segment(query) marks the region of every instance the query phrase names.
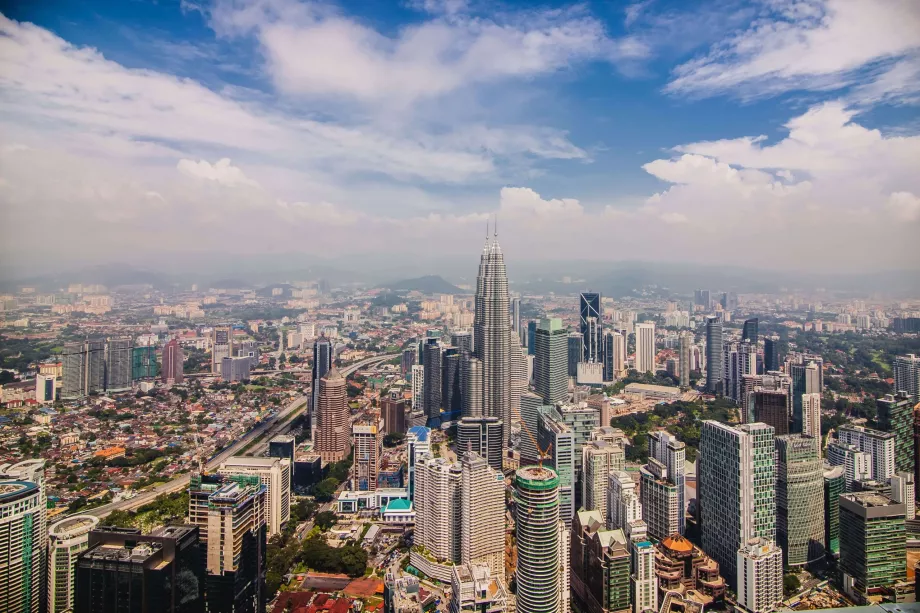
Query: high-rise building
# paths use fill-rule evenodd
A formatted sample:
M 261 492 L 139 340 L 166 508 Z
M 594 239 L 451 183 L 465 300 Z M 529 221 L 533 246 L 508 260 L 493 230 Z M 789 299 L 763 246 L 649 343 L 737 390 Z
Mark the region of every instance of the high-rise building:
M 83 342 L 65 343 L 62 356 L 63 370 L 63 383 L 61 393 L 62 399 L 78 399 L 86 396 L 94 392 L 100 392 L 104 390 L 105 380 L 105 363 L 104 354 L 105 343 L 100 340 L 88 340 Z
M 624 471 L 614 472 L 609 478 L 608 487 L 608 507 L 607 526 L 611 529 L 621 529 L 629 533 L 630 525 L 637 521 L 642 519 L 642 509 L 635 482 L 629 474 Z
M 461 508 L 460 529 L 460 563 L 465 564 L 481 564 L 487 566 L 494 577 L 504 578 L 505 526 L 505 499 L 504 476 L 500 470 L 494 470 L 483 457 L 474 452 L 463 452 L 461 463 L 460 504 Z
M 814 360 L 806 364 L 790 364 L 790 372 L 792 379 L 792 416 L 791 433 L 804 433 L 805 421 L 805 415 L 803 411 L 803 395 L 816 393 L 821 397 L 823 376 L 821 372 L 821 366 Z
M 900 356 L 896 356 L 893 366 L 894 388 L 895 393 L 903 391 L 906 392 L 910 400 L 915 404 L 920 402 L 920 355 L 910 354 Z
M 443 391 L 442 378 L 443 374 L 442 355 L 442 349 L 439 339 L 435 338 L 426 339 L 424 347 L 424 359 L 423 363 L 424 369 L 424 400 L 423 404 L 428 426 L 437 429 L 440 425 L 440 417 L 443 399 L 442 397 Z
M 267 597 L 265 586 L 266 570 L 266 546 L 267 530 L 264 507 L 267 503 L 267 487 L 261 484 L 259 475 L 236 475 L 228 476 L 194 475 L 191 480 L 189 490 L 189 523 L 197 526 L 202 547 L 206 575 L 205 592 L 208 612 L 253 613 L 264 611 Z
M 582 336 L 582 362 L 598 363 L 602 361 L 603 349 L 602 345 L 603 333 L 602 300 L 599 293 L 588 292 L 580 294 L 579 300 L 580 322 L 579 330 Z
M 691 358 L 692 334 L 687 331 L 682 331 L 679 337 L 679 385 L 683 388 L 689 388 L 690 384 Z
M 511 321 L 512 331 L 520 337 L 521 337 L 521 297 L 515 297 L 511 299 Z M 522 344 L 524 341 L 522 338 Z
M 828 556 L 836 556 L 839 552 L 839 498 L 846 490 L 844 470 L 843 466 L 835 466 L 825 463 L 823 467 L 824 497 L 824 541 L 825 551 Z
M 132 378 L 132 340 L 128 338 L 108 338 L 105 348 L 105 389 L 109 391 L 122 391 L 130 389 Z
M 636 344 L 635 365 L 635 369 L 641 373 L 654 373 L 656 370 L 656 364 L 655 323 L 648 322 L 635 325 Z
M 378 469 L 382 453 L 382 430 L 376 420 L 368 422 L 357 422 L 352 426 L 354 474 L 354 489 L 358 491 L 375 491 L 377 487 Z
M 629 546 L 632 572 L 630 579 L 630 583 L 633 606 L 633 613 L 643 613 L 649 611 L 658 611 L 658 580 L 655 567 L 656 550 L 653 544 L 646 537 L 633 535 Z
M 406 400 L 393 395 L 392 397 L 381 399 L 380 403 L 382 416 L 384 421 L 384 431 L 387 435 L 396 433 L 403 434 L 407 432 L 407 405 Z
M 162 360 L 161 379 L 163 383 L 170 384 L 182 383 L 184 376 L 184 353 L 177 339 L 172 339 L 164 345 L 162 352 Z
M 822 397 L 820 393 L 810 393 L 801 395 L 802 411 L 802 434 L 819 438 L 821 435 L 821 407 Z
M 510 334 L 508 280 L 503 255 L 496 236 L 493 240 L 486 242 L 481 257 L 475 296 L 474 327 L 474 354 L 482 363 L 483 415 L 491 417 L 497 417 L 505 424 L 512 424 L 510 389 L 511 385 Z M 510 426 L 505 434 L 506 441 L 510 436 Z
M 580 456 L 577 452 L 580 447 L 575 433 L 571 427 L 554 411 L 554 407 L 547 407 L 538 414 L 538 431 L 537 438 L 541 450 L 548 451 L 550 457 L 543 462 L 551 466 L 555 474 L 558 514 L 559 518 L 567 527 L 571 526 L 572 518 L 577 507 L 575 494 L 578 471 L 576 467 L 576 456 L 580 461 Z
M 602 517 L 607 517 L 607 488 L 610 475 L 625 469 L 625 450 L 622 445 L 600 440 L 594 440 L 587 443 L 582 449 L 582 508 L 586 510 L 599 510 Z
M 88 548 L 90 530 L 94 530 L 99 522 L 99 518 L 89 515 L 77 515 L 58 522 L 52 525 L 49 530 L 47 573 L 47 613 L 64 613 L 73 610 L 75 598 L 77 561 L 80 554 Z
M 553 404 L 566 398 L 568 387 L 568 347 L 567 343 L 568 335 L 562 324 L 562 320 L 557 318 L 541 319 L 537 326 L 534 337 L 535 352 L 534 357 L 534 389 L 537 394 L 542 397 L 544 404 Z
M 337 462 L 347 457 L 349 450 L 349 411 L 347 403 L 346 384 L 345 378 L 337 368 L 333 367 L 319 382 L 318 410 L 315 440 L 315 450 L 321 457 L 324 462 Z
M 211 372 L 218 375 L 221 371 L 223 358 L 233 357 L 232 345 L 233 339 L 233 330 L 229 327 L 217 327 L 213 329 L 211 337 L 212 368 Z
M 417 364 L 417 350 L 414 346 L 404 349 L 401 355 L 400 366 L 401 373 L 404 378 L 410 376 L 412 371 L 412 367 Z
M 783 551 L 786 566 L 803 566 L 807 563 L 821 559 L 824 555 L 824 475 L 819 438 L 795 434 L 776 437 L 777 460 L 776 505 L 777 512 L 776 541 Z
M 409 428 L 407 436 L 407 487 L 410 499 L 414 499 L 415 482 L 416 482 L 415 476 L 416 468 L 420 460 L 431 452 L 430 441 L 430 429 L 423 426 L 414 426 Z
M 535 393 L 529 392 L 522 395 L 521 404 L 521 416 L 522 430 L 519 450 L 522 465 L 537 463 L 540 458 L 535 444 L 539 430 L 539 416 L 542 411 L 547 410 L 551 407 L 544 404 L 543 398 Z
M 503 460 L 504 425 L 497 417 L 472 417 L 461 419 L 457 424 L 457 451 L 461 454 L 470 450 L 486 459 L 488 463 L 494 470 L 501 472 Z
M 45 375 L 40 373 L 36 375 L 35 384 L 35 400 L 41 404 L 46 404 L 54 402 L 56 395 L 56 378 L 53 374 Z
M 552 588 L 558 584 L 560 568 L 559 521 L 559 481 L 554 471 L 541 467 L 524 467 L 516 472 L 514 486 L 516 536 L 518 548 L 516 574 L 517 589 L 516 610 L 521 613 L 559 613 L 559 590 Z
M 332 367 L 333 357 L 333 347 L 331 341 L 323 335 L 314 340 L 313 351 L 313 363 L 311 371 L 311 387 L 312 393 L 311 398 L 312 422 L 314 429 L 318 421 L 317 415 L 319 404 L 319 394 L 320 382 L 326 375 Z
M 441 358 L 442 369 L 441 378 L 441 406 L 446 420 L 452 420 L 460 417 L 462 401 L 461 374 L 461 355 L 458 349 L 454 347 L 447 347 L 442 351 Z
M 723 393 L 740 404 L 742 399 L 744 377 L 756 375 L 757 358 L 756 347 L 747 342 L 729 343 L 724 345 L 723 360 L 724 369 L 723 380 Z
M 0 482 L 0 610 L 33 613 L 39 613 L 45 576 L 47 531 L 46 522 L 46 502 L 43 483 L 18 479 L 6 480 L 5 475 Z
M 272 458 L 287 459 L 290 461 L 292 479 L 291 483 L 293 484 L 294 464 L 295 460 L 296 440 L 294 435 L 276 435 L 270 439 L 268 449 L 268 456 Z
M 583 352 L 582 348 L 583 336 L 578 332 L 569 332 L 567 339 L 567 353 L 568 377 L 577 377 L 578 364 L 583 361 Z
M 891 476 L 896 473 L 896 434 L 892 432 L 885 432 L 851 424 L 844 424 L 837 429 L 837 442 L 842 445 L 854 445 L 858 450 L 869 454 L 871 461 L 872 479 L 882 484 L 886 484 Z
M 751 343 L 755 348 L 758 344 L 759 337 L 758 334 L 758 326 L 759 322 L 758 318 L 751 318 L 744 321 L 742 332 L 742 341 L 746 341 Z
M 895 503 L 887 497 L 875 492 L 859 492 L 840 495 L 839 499 L 840 509 L 840 554 L 839 565 L 844 591 L 859 603 L 867 602 L 869 596 L 881 594 L 885 589 L 900 581 L 906 580 L 906 567 L 905 512 L 904 505 Z
M 425 548 L 430 555 L 440 563 L 456 563 L 460 561 L 461 545 L 460 533 L 461 527 L 461 482 L 462 472 L 460 463 L 451 464 L 447 459 L 428 456 L 420 459 L 416 465 L 414 504 L 416 512 L 415 543 Z
M 704 311 L 708 311 L 712 307 L 711 294 L 710 290 L 706 289 L 699 289 L 695 290 L 694 301 L 694 305 L 702 307 Z
M 723 345 L 722 324 L 716 317 L 706 317 L 706 390 L 711 393 L 716 394 L 724 393 Z
M 412 386 L 412 398 L 411 402 L 413 411 L 424 411 L 424 366 L 420 364 L 412 366 L 412 378 L 411 382 Z
M 482 394 L 482 362 L 477 358 L 473 357 L 469 357 L 461 362 L 461 381 L 463 392 L 461 406 L 461 417 L 483 417 Z
M 826 447 L 827 458 L 830 465 L 842 468 L 844 492 L 854 491 L 856 482 L 864 482 L 872 479 L 872 458 L 869 453 L 860 451 L 856 445 L 832 443 Z
M 451 333 L 451 345 L 457 349 L 461 356 L 468 356 L 473 354 L 473 336 L 471 330 L 453 330 Z
M 778 350 L 779 340 L 774 337 L 764 337 L 764 372 L 778 371 L 782 362 L 780 358 Z
M 891 477 L 889 482 L 891 493 L 891 498 L 894 502 L 905 505 L 905 518 L 912 521 L 916 516 L 916 490 L 913 472 L 900 472 Z
M 783 551 L 772 542 L 759 536 L 747 540 L 737 553 L 738 583 L 738 604 L 751 613 L 767 613 L 776 609 L 783 599 Z
M 156 357 L 156 347 L 152 345 L 136 346 L 132 348 L 132 380 L 153 378 L 158 376 L 160 369 Z
M 152 533 L 143 536 L 138 529 L 103 527 L 89 533 L 87 550 L 77 558 L 74 613 L 187 613 L 204 611 L 206 584 L 199 527 L 190 525 L 175 525 L 160 528 Z M 243 611 L 244 609 L 225 609 L 209 608 L 208 611 Z
M 622 529 L 606 529 L 604 519 L 597 510 L 590 511 L 580 510 L 576 515 L 571 533 L 571 566 L 570 579 L 572 596 L 577 609 L 586 613 L 607 613 L 628 610 L 631 600 L 631 564 L 629 544 Z
M 752 417 L 750 421 L 764 423 L 773 427 L 778 435 L 788 434 L 790 425 L 789 414 L 790 399 L 788 391 L 780 389 L 770 389 L 765 386 L 755 386 L 751 396 Z
M 642 519 L 646 522 L 649 535 L 659 541 L 675 534 L 683 534 L 685 527 L 685 503 L 684 482 L 685 444 L 666 432 L 658 431 L 649 434 L 649 462 L 640 468 L 640 500 L 642 507 Z
M 775 542 L 776 506 L 775 493 L 776 475 L 774 429 L 766 424 L 756 423 L 733 426 L 706 419 L 702 424 L 697 486 L 702 548 L 718 562 L 723 574 L 732 586 L 738 587 L 737 553 L 749 539 L 758 537 Z
M 266 489 L 266 496 L 264 508 L 265 514 L 265 522 L 270 536 L 280 534 L 289 521 L 292 500 L 291 489 L 291 462 L 288 458 L 266 457 L 233 456 L 220 464 L 217 473 L 224 476 L 244 475 L 257 476 L 260 482 Z
M 528 372 L 528 358 L 522 346 L 518 335 L 511 335 L 510 344 L 510 403 L 511 407 L 510 414 L 514 423 L 520 421 L 521 407 L 521 397 L 528 389 L 529 379 Z M 509 431 L 511 426 L 508 422 Z
M 909 396 L 907 392 L 899 392 L 895 395 L 889 394 L 877 401 L 877 421 L 880 430 L 895 434 L 895 470 L 899 472 L 913 472 L 915 460 L 915 453 L 913 437 L 913 407 L 916 401 Z
M 452 569 L 450 613 L 504 613 L 513 610 L 512 597 L 501 576 L 485 565 L 465 564 L 455 565 Z
M 529 356 L 530 355 L 534 355 L 535 350 L 534 339 L 535 334 L 536 330 L 537 322 L 532 320 L 527 323 L 527 330 L 526 343 Z
M 221 379 L 225 382 L 236 382 L 249 380 L 250 376 L 251 360 L 247 357 L 226 357 L 222 359 L 221 368 Z

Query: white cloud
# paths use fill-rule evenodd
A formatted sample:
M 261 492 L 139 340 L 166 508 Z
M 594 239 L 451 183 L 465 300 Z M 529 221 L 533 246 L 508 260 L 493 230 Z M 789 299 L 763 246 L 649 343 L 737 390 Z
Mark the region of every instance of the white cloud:
M 898 192 L 890 194 L 887 204 L 889 208 L 900 221 L 914 222 L 920 221 L 920 197 L 908 192 Z
M 229 158 L 222 158 L 213 165 L 205 160 L 195 161 L 187 159 L 181 159 L 176 166 L 180 173 L 195 178 L 216 182 L 229 187 L 244 186 L 258 187 L 258 183 L 247 177 L 240 168 L 232 165 Z
M 723 94 L 754 97 L 794 90 L 832 90 L 865 81 L 865 73 L 860 77 L 859 71 L 920 53 L 920 4 L 913 0 L 889 0 L 885 2 L 864 2 L 853 0 L 776 0 L 768 5 L 771 10 L 767 16 L 755 19 L 745 31 L 735 34 L 713 46 L 707 54 L 678 66 L 666 90 L 672 93 L 705 96 Z M 917 83 L 917 73 L 893 75 L 882 70 L 866 94 L 873 97 L 897 96 L 904 86 L 900 78 L 908 78 Z
M 524 187 L 505 187 L 501 189 L 499 210 L 503 217 L 521 218 L 527 220 L 545 220 L 563 221 L 579 216 L 583 213 L 583 208 L 578 200 L 566 198 L 545 200 L 534 190 Z

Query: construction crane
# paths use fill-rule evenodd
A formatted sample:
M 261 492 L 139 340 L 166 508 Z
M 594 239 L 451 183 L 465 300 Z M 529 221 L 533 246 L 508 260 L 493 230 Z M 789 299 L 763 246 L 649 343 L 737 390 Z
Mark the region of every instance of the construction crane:
M 534 445 L 534 446 L 537 451 L 539 459 L 538 465 L 541 469 L 542 467 L 543 460 L 551 458 L 552 443 L 550 443 L 546 450 L 542 450 L 536 439 L 527 427 L 523 420 L 521 420 L 521 426 L 528 436 Z

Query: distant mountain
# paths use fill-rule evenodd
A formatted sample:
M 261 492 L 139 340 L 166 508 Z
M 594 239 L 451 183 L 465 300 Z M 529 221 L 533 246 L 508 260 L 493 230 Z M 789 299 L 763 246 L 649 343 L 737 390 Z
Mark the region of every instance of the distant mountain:
M 427 294 L 462 294 L 466 292 L 437 275 L 429 275 L 420 277 L 398 281 L 381 286 L 381 287 L 395 291 L 417 291 Z

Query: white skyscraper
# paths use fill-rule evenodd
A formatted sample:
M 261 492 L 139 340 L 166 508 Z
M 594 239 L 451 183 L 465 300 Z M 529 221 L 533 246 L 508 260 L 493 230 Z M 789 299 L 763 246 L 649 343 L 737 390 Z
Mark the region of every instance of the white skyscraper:
M 642 511 L 640 501 L 636 489 L 636 484 L 628 473 L 624 471 L 617 471 L 609 477 L 608 494 L 608 516 L 607 527 L 612 530 L 621 529 L 627 532 L 629 524 L 642 518 Z
M 634 613 L 643 613 L 647 611 L 658 611 L 658 580 L 655 570 L 655 557 L 656 549 L 650 541 L 644 538 L 639 539 L 633 538 L 630 545 L 631 563 L 631 587 Z
M 655 361 L 656 357 L 655 342 L 655 323 L 640 323 L 635 326 L 636 343 L 635 368 L 638 372 L 643 373 L 649 372 L 654 373 L 656 369 Z
M 802 433 L 809 436 L 820 438 L 821 434 L 820 424 L 821 420 L 821 393 L 806 393 L 801 395 L 803 423 L 803 429 Z
M 414 504 L 416 512 L 415 543 L 423 547 L 439 562 L 456 563 L 460 556 L 460 527 L 461 509 L 460 498 L 461 468 L 459 464 L 452 464 L 445 458 L 424 457 L 415 465 L 415 487 Z
M 845 491 L 850 492 L 854 490 L 854 482 L 858 481 L 862 482 L 872 478 L 872 458 L 870 454 L 859 450 L 855 445 L 844 445 L 836 443 L 832 443 L 827 446 L 827 458 L 830 466 L 842 466 L 844 470 L 845 486 Z
M 783 600 L 783 559 L 782 550 L 771 541 L 759 537 L 755 537 L 748 540 L 737 552 L 738 590 L 737 588 L 738 604 L 751 613 L 767 613 L 775 609 Z
M 76 582 L 76 565 L 79 554 L 88 548 L 88 534 L 99 524 L 99 519 L 90 515 L 78 515 L 63 520 L 52 525 L 49 530 L 48 563 L 47 581 L 48 589 L 48 613 L 62 613 L 73 610 Z
M 411 366 L 412 388 L 412 397 L 411 401 L 413 410 L 416 411 L 424 410 L 424 366 L 419 364 Z
M 582 449 L 582 508 L 586 510 L 599 510 L 602 517 L 607 517 L 607 487 L 610 476 L 614 473 L 625 469 L 625 451 L 621 445 L 601 440 L 594 440 L 588 442 Z
M 893 373 L 895 381 L 894 390 L 895 394 L 901 391 L 906 391 L 914 403 L 920 402 L 920 355 L 909 354 L 896 357 L 893 366 Z
M 891 496 L 892 501 L 905 505 L 905 517 L 908 519 L 914 519 L 916 515 L 915 486 L 914 475 L 908 472 L 900 472 L 890 478 Z
M 527 392 L 529 379 L 527 373 L 527 367 L 528 363 L 526 350 L 522 348 L 519 335 L 513 333 L 510 337 L 510 357 L 511 381 L 510 394 L 511 410 L 510 414 L 513 422 L 519 422 L 521 418 L 521 398 L 523 394 Z M 510 432 L 511 422 L 505 422 L 505 426 L 506 432 Z
M 884 432 L 864 427 L 847 424 L 837 428 L 837 441 L 844 445 L 852 445 L 871 456 L 872 460 L 872 479 L 882 484 L 887 483 L 890 477 L 895 474 L 895 451 L 896 435 L 892 432 Z
M 217 473 L 223 475 L 257 475 L 262 483 L 266 488 L 265 522 L 268 527 L 269 535 L 280 534 L 290 518 L 291 496 L 291 459 L 272 457 L 268 458 L 235 456 L 228 459 L 219 466 Z
M 616 377 L 622 376 L 625 371 L 626 366 L 627 344 L 626 334 L 620 331 L 614 331 L 612 343 L 613 345 L 613 370 Z
M 484 458 L 473 452 L 464 452 L 461 462 L 460 502 L 461 506 L 460 545 L 461 554 L 460 562 L 464 564 L 480 564 L 488 566 L 493 576 L 504 578 L 505 527 L 504 523 L 505 509 L 505 491 L 503 474 L 492 469 Z

